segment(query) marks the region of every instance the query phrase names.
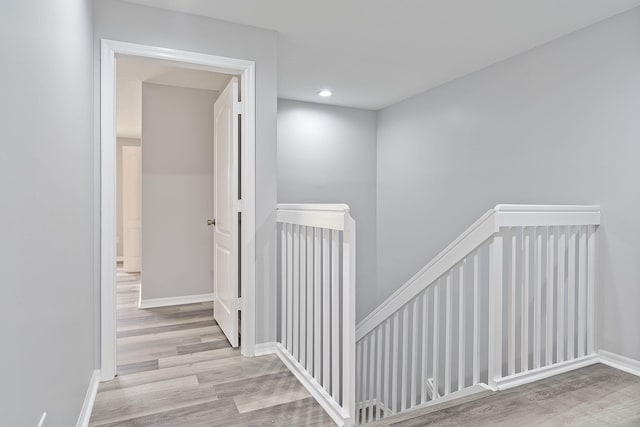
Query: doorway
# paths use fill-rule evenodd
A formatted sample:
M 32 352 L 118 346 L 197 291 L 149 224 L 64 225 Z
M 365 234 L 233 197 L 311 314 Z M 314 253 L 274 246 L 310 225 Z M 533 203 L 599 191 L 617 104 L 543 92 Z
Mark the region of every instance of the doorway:
M 142 60 L 159 60 L 183 69 L 228 74 L 230 80 L 223 91 L 232 102 L 216 104 L 214 132 L 217 127 L 223 135 L 238 136 L 238 144 L 220 145 L 217 159 L 236 153 L 237 166 L 224 168 L 225 162 L 215 164 L 223 173 L 215 175 L 214 185 L 223 191 L 215 192 L 228 196 L 226 204 L 218 197 L 213 207 L 218 218 L 210 218 L 216 236 L 212 248 L 215 266 L 213 272 L 214 292 L 213 296 L 218 312 L 226 314 L 232 320 L 218 319 L 218 323 L 225 323 L 228 331 L 224 330 L 232 345 L 240 345 L 243 356 L 253 356 L 255 343 L 254 335 L 255 309 L 254 297 L 255 279 L 254 215 L 255 175 L 255 99 L 254 62 L 113 41 L 103 40 L 101 68 L 101 146 L 101 381 L 111 380 L 116 374 L 116 262 L 118 243 L 116 236 L 116 147 L 116 63 L 119 58 L 136 58 Z M 135 236 L 135 215 L 129 215 L 125 229 Z M 123 258 L 134 270 L 138 258 L 122 254 Z M 135 162 L 136 150 L 126 150 L 130 163 Z M 237 331 L 238 327 L 243 331 L 239 341 Z M 145 306 L 141 292 L 140 307 Z M 143 273 L 144 288 L 144 262 L 141 262 Z M 216 133 L 217 140 L 222 137 Z

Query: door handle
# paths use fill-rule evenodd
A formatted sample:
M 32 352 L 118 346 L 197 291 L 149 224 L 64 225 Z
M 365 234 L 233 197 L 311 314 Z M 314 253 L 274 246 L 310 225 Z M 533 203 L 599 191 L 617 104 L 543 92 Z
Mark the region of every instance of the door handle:
M 207 220 L 207 225 L 210 226 L 215 226 L 216 224 L 216 223 L 215 219 L 211 219 Z

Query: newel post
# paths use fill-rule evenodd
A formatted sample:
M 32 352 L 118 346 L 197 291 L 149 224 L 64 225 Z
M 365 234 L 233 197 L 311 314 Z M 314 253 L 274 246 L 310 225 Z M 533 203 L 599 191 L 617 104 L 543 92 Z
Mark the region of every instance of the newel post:
M 355 392 L 356 386 L 356 359 L 355 355 L 356 339 L 356 306 L 355 302 L 356 296 L 356 231 L 355 222 L 349 214 L 345 212 L 345 224 L 343 236 L 343 290 L 343 349 L 342 405 L 350 417 L 350 425 L 356 425 L 356 409 L 357 405 Z
M 504 258 L 503 253 L 504 249 L 503 236 L 497 232 L 490 242 L 489 247 L 489 319 L 488 342 L 488 384 L 493 390 L 497 389 L 497 385 L 496 381 L 502 377 L 502 344 L 503 340 L 502 327 L 503 305 L 503 286 Z

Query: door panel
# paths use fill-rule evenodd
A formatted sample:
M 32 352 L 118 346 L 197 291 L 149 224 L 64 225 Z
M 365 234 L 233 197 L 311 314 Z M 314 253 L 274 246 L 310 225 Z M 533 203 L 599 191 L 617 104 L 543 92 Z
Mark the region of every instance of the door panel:
M 122 166 L 123 234 L 123 268 L 125 272 L 141 272 L 141 147 L 135 146 L 122 146 Z
M 238 148 L 239 144 L 238 121 L 238 79 L 234 77 L 222 92 L 216 101 L 214 107 L 214 204 L 213 208 L 215 221 L 214 232 L 214 317 L 233 347 L 237 347 L 239 343 L 238 314 L 239 310 L 238 285 L 238 261 L 239 257 L 238 246 L 238 205 L 237 201 L 238 189 Z

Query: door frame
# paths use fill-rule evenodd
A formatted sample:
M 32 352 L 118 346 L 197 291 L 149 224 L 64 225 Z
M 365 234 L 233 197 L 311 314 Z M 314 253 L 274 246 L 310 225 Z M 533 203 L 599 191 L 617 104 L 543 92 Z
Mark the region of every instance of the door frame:
M 100 87 L 100 226 L 100 284 L 101 382 L 113 379 L 116 373 L 116 146 L 116 106 L 115 102 L 116 56 L 123 55 L 164 60 L 180 63 L 185 68 L 189 68 L 219 72 L 240 76 L 242 116 L 241 131 L 241 192 L 242 196 L 241 211 L 241 249 L 239 261 L 241 265 L 241 353 L 245 356 L 253 356 L 255 349 L 255 138 L 255 62 L 252 61 L 159 47 L 102 39 L 101 44 Z

